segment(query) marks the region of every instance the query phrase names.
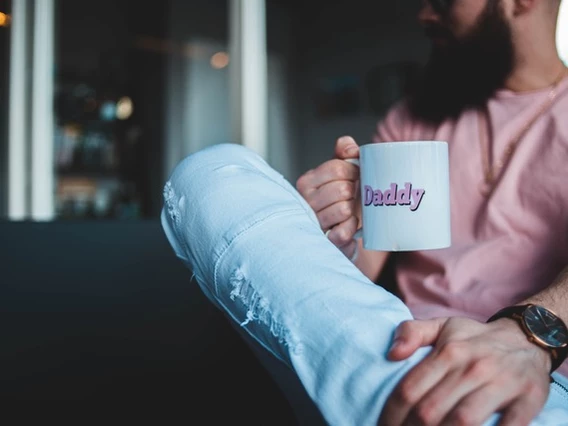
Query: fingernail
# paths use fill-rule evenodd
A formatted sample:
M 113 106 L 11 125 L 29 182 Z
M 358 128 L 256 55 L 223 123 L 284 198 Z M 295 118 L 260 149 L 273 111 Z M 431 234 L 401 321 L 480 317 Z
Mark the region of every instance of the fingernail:
M 350 146 L 345 150 L 345 154 L 349 156 L 353 156 L 357 155 L 359 148 L 356 146 Z
M 394 339 L 390 349 L 391 352 L 394 351 L 402 346 L 403 344 L 402 340 L 398 339 Z

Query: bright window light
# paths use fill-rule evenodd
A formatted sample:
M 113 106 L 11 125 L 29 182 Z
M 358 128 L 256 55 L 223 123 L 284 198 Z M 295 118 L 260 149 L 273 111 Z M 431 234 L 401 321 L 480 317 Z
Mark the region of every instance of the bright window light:
M 557 29 L 557 44 L 559 53 L 561 58 L 567 66 L 568 64 L 568 0 L 563 0 L 560 7 L 560 11 Z

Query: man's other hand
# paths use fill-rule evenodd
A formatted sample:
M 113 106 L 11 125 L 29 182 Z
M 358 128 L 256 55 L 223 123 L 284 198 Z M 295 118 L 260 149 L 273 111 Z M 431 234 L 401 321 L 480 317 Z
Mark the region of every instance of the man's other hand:
M 513 320 L 503 319 L 487 324 L 464 318 L 439 318 L 431 320 L 415 320 L 403 322 L 398 328 L 388 358 L 394 361 L 406 359 L 420 347 L 433 345 L 431 353 L 410 371 L 396 387 L 387 401 L 379 420 L 379 426 L 462 425 L 481 425 L 496 413 L 502 413 L 500 426 L 528 425 L 543 407 L 548 396 L 550 381 L 549 372 L 551 360 L 549 354 L 528 340 L 518 325 Z

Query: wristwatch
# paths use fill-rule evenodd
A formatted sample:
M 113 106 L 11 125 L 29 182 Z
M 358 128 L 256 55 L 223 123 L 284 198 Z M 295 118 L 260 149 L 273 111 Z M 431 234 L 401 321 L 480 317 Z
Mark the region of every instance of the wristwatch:
M 524 305 L 510 306 L 499 311 L 488 319 L 487 322 L 491 322 L 501 318 L 510 318 L 517 321 L 528 340 L 549 352 L 551 356 L 551 373 L 557 369 L 568 356 L 568 328 L 564 322 L 553 312 L 541 306 L 533 304 L 528 304 Z

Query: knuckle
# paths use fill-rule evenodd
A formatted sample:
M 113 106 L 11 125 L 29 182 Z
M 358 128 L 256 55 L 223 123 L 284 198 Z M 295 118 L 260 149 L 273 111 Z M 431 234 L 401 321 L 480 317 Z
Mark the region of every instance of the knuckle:
M 489 359 L 480 359 L 473 362 L 466 372 L 467 377 L 475 380 L 482 377 L 486 377 L 492 374 L 493 370 L 493 365 Z
M 444 344 L 441 349 L 440 353 L 440 357 L 447 361 L 452 361 L 460 358 L 464 352 L 463 344 L 461 342 L 451 341 Z
M 415 393 L 415 387 L 410 382 L 404 381 L 399 384 L 399 385 L 396 389 L 394 394 L 396 399 L 397 400 L 404 404 L 409 404 L 413 405 L 417 401 L 417 397 Z
M 350 202 L 342 202 L 339 208 L 339 212 L 340 216 L 344 219 L 346 219 L 353 215 L 353 209 Z
M 348 199 L 352 198 L 353 194 L 352 185 L 348 182 L 342 182 L 339 187 L 338 192 L 342 199 Z
M 302 175 L 297 179 L 296 184 L 296 188 L 299 192 L 303 194 L 307 190 L 308 186 L 307 178 L 309 172 L 303 175 Z
M 343 180 L 348 178 L 348 174 L 346 166 L 346 163 L 342 160 L 338 160 L 333 162 L 334 163 L 330 165 L 330 170 L 333 177 L 339 180 Z
M 350 232 L 349 228 L 342 227 L 339 231 L 338 240 L 339 238 L 339 243 L 343 246 L 353 241 L 353 232 Z
M 434 418 L 435 412 L 433 406 L 429 404 L 419 404 L 414 411 L 414 416 L 418 421 L 418 425 L 432 425 L 436 424 Z
M 346 229 L 342 227 L 335 232 L 337 232 L 336 236 L 336 240 L 339 245 L 341 246 L 345 245 L 351 241 L 352 237 L 351 233 Z

